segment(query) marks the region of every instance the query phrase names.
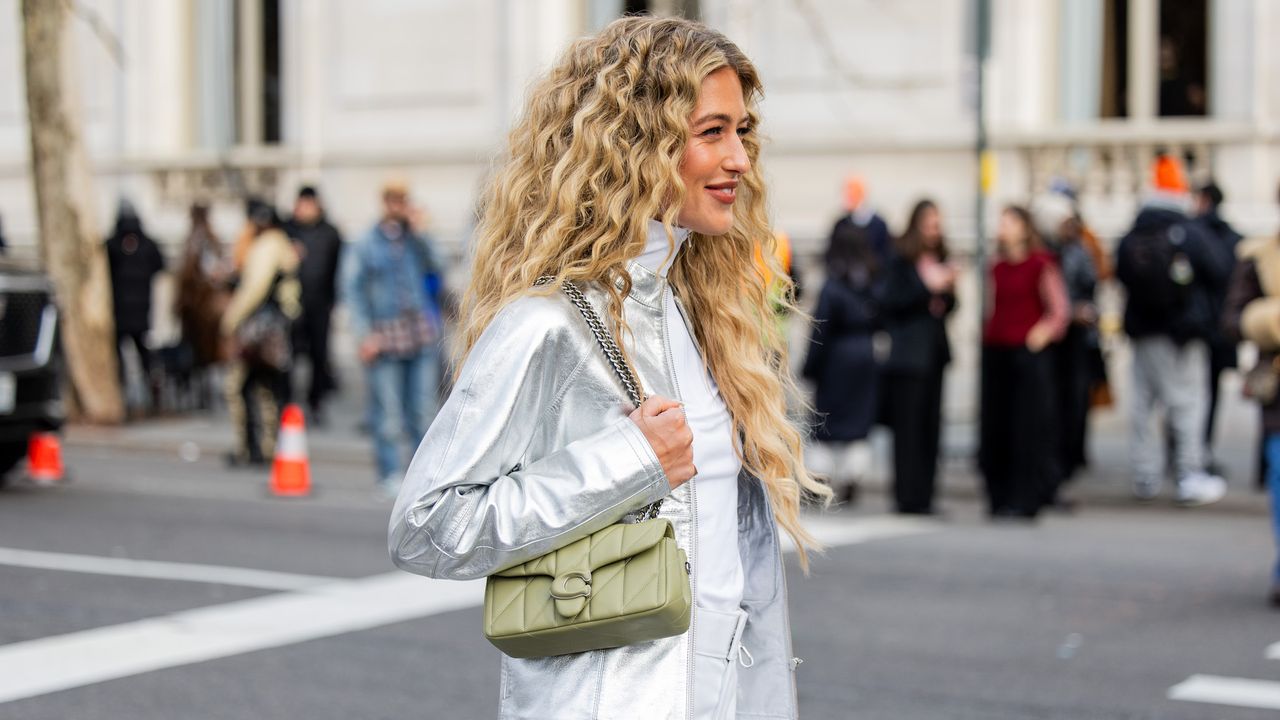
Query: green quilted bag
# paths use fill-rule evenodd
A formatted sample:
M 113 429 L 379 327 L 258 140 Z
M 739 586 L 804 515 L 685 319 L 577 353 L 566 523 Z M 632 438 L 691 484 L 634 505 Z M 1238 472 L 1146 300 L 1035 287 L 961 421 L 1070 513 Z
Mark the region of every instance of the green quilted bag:
M 487 579 L 484 601 L 484 630 L 486 638 L 502 652 L 516 658 L 551 656 L 615 647 L 683 634 L 689 627 L 693 605 L 686 552 L 678 547 L 670 521 L 657 517 L 661 500 L 643 509 L 641 522 L 614 524 L 528 562 L 499 571 Z M 583 315 L 635 407 L 642 403 L 639 388 L 609 331 L 575 285 L 566 280 L 562 288 Z

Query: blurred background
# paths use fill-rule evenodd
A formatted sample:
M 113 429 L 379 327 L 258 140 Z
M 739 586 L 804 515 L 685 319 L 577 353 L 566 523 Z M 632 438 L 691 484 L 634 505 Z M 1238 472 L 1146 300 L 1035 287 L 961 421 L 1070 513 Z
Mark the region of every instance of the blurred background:
M 823 378 L 862 370 L 809 366 L 811 323 L 786 317 L 795 371 L 817 404 L 864 418 L 852 433 L 816 436 L 813 461 L 843 502 L 808 521 L 832 548 L 806 580 L 789 560 L 802 718 L 1264 718 L 1280 709 L 1280 629 L 1268 602 L 1275 561 L 1258 406 L 1241 390 L 1260 353 L 1219 328 L 1235 243 L 1274 241 L 1280 221 L 1280 4 L 1274 0 L 238 0 L 0 0 L 0 472 L 13 466 L 0 499 L 0 718 L 494 717 L 497 705 L 497 654 L 480 637 L 477 590 L 390 573 L 383 543 L 397 454 L 416 446 L 421 427 L 397 427 L 375 400 L 344 278 L 357 243 L 393 224 L 422 246 L 422 367 L 444 397 L 451 317 L 466 279 L 478 194 L 530 84 L 573 41 L 625 14 L 685 15 L 724 32 L 757 64 L 766 90 L 760 106 L 770 209 L 802 307 L 822 317 L 843 242 L 870 246 L 882 266 L 873 306 L 896 288 L 890 268 L 921 199 L 933 203 L 925 260 L 947 267 L 939 288 L 914 257 L 919 279 L 952 304 L 939 317 L 952 359 L 919 378 L 891 374 L 892 316 L 867 319 L 867 389 L 823 388 Z M 1173 208 L 1219 255 L 1211 344 L 1231 354 L 1200 372 L 1218 397 L 1198 473 L 1225 480 L 1225 492 L 1185 493 L 1170 414 L 1155 493 L 1134 483 L 1133 346 L 1123 329 L 1128 295 L 1112 273 L 1121 241 L 1149 207 Z M 1007 379 L 982 363 L 997 262 L 1007 259 L 1009 205 L 1030 209 L 1025 241 L 1053 255 L 1071 292 L 1049 375 L 1010 386 L 1054 398 L 1037 452 L 1055 457 L 1052 488 L 1023 522 L 1002 522 L 980 463 L 983 390 Z M 261 303 L 291 291 L 246 280 L 276 270 L 297 278 L 292 301 L 273 302 L 287 319 L 288 357 L 258 373 L 223 310 L 246 320 Z M 904 449 L 939 459 L 925 496 L 903 489 Z M 903 442 L 924 384 L 923 414 L 937 413 L 939 449 Z M 1089 247 L 1087 292 L 1072 285 L 1069 245 Z M 293 252 L 277 268 L 262 249 L 273 231 Z M 428 423 L 438 396 L 403 411 Z

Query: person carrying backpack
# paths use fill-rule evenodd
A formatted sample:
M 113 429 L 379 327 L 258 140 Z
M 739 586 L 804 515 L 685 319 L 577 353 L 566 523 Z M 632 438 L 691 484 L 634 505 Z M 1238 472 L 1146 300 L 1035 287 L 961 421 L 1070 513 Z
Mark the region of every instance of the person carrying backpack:
M 1131 230 L 1122 239 L 1116 252 L 1116 276 L 1127 291 L 1123 325 L 1132 345 L 1131 467 L 1134 497 L 1152 501 L 1160 492 L 1162 469 L 1162 444 L 1153 429 L 1157 405 L 1163 407 L 1166 426 L 1173 435 L 1176 502 L 1184 507 L 1213 503 L 1225 496 L 1225 480 L 1205 472 L 1203 436 L 1206 417 L 1209 341 L 1218 323 L 1212 298 L 1226 285 L 1229 270 L 1213 250 L 1202 230 L 1184 214 L 1189 204 L 1188 184 L 1180 163 L 1172 156 L 1160 155 L 1153 166 L 1153 191 L 1145 200 Z

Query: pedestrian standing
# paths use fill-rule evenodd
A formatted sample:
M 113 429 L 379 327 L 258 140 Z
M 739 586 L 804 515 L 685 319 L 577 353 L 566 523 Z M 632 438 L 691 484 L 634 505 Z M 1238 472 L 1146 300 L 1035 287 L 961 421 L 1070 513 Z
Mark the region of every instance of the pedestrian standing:
M 290 221 L 285 225 L 285 230 L 298 247 L 301 262 L 298 272 L 301 289 L 302 314 L 296 326 L 300 352 L 308 358 L 310 375 L 306 398 L 312 423 L 322 426 L 325 422 L 323 407 L 324 400 L 337 386 L 332 370 L 329 347 L 332 311 L 337 298 L 337 278 L 343 239 L 338 231 L 327 219 L 317 189 L 305 185 L 299 191 Z
M 883 415 L 893 434 L 894 502 L 897 513 L 933 515 L 940 444 L 944 372 L 952 357 L 945 322 L 956 306 L 956 269 L 950 262 L 940 212 L 935 202 L 925 199 L 914 205 L 906 231 L 897 239 L 884 282 L 882 318 L 890 339 L 890 348 L 884 369 Z
M 1245 374 L 1244 394 L 1260 404 L 1266 485 L 1270 496 L 1271 516 L 1276 545 L 1280 551 L 1280 392 L 1276 392 L 1280 384 L 1280 236 L 1242 242 L 1239 246 L 1239 262 L 1234 269 L 1224 307 L 1223 326 L 1227 340 L 1246 340 L 1255 344 L 1259 351 L 1258 363 Z M 1280 608 L 1280 558 L 1272 571 L 1269 601 L 1273 607 Z
M 114 232 L 105 242 L 110 273 L 116 335 L 116 346 L 120 377 L 125 378 L 125 367 L 122 347 L 126 342 L 132 345 L 138 357 L 143 376 L 143 381 L 150 395 L 152 409 L 156 409 L 159 398 L 159 378 L 153 375 L 152 355 L 145 339 L 150 330 L 153 280 L 164 268 L 164 259 L 158 246 L 145 232 L 142 222 L 131 202 L 120 200 Z
M 687 556 L 693 605 L 690 629 L 678 635 L 609 647 L 555 657 L 502 658 L 501 716 L 510 718 L 661 717 L 677 720 L 798 716 L 778 525 L 795 538 L 803 568 L 813 540 L 798 523 L 802 493 L 831 497 L 803 468 L 801 433 L 786 415 L 786 344 L 772 329 L 770 295 L 752 263 L 756 245 L 771 264 L 774 239 L 767 223 L 755 104 L 761 89 L 756 71 L 739 49 L 719 33 L 689 20 L 630 16 L 613 22 L 595 37 L 578 40 L 535 88 L 511 135 L 507 158 L 488 187 L 458 344 L 464 359 L 455 388 L 416 454 L 391 519 L 390 554 L 404 570 L 435 577 L 469 580 L 529 561 L 662 501 L 660 515 Z M 610 329 L 647 399 L 633 407 L 579 311 L 560 290 L 565 280 L 574 283 Z
M 1045 350 L 1063 335 L 1070 318 L 1069 302 L 1062 277 L 1052 255 L 1045 250 L 1028 210 L 1012 205 L 1002 212 L 997 230 L 997 258 L 989 272 L 990 301 L 983 329 L 979 464 L 984 477 L 989 512 L 994 519 L 1033 519 L 1055 496 L 1060 479 L 1054 434 L 1057 428 L 1051 356 Z
M 1173 157 L 1161 155 L 1152 166 L 1152 189 L 1129 231 L 1120 242 L 1116 254 L 1116 276 L 1127 291 L 1123 325 L 1132 345 L 1131 464 L 1133 494 L 1142 501 L 1156 498 L 1162 481 L 1161 445 L 1152 425 L 1160 406 L 1173 437 L 1173 465 L 1177 487 L 1176 502 L 1186 506 L 1214 503 L 1223 497 L 1227 488 L 1222 478 L 1206 473 L 1203 453 L 1209 367 L 1209 341 L 1220 318 L 1213 313 L 1213 298 L 1227 281 L 1227 269 L 1200 228 L 1187 220 L 1188 186 L 1180 163 Z
M 383 216 L 359 241 L 347 250 L 342 267 L 343 295 L 358 344 L 359 359 L 365 365 L 370 407 L 369 419 L 374 440 L 377 480 L 381 493 L 393 497 L 399 486 L 403 471 L 401 443 L 406 440 L 413 445 L 420 441 L 436 412 L 441 330 L 426 292 L 425 276 L 444 271 L 431 240 L 410 221 L 414 213 L 406 183 L 391 180 L 382 189 Z
M 826 476 L 837 497 L 847 503 L 855 500 L 859 485 L 869 470 L 871 454 L 867 439 L 877 414 L 879 376 L 872 337 L 879 326 L 880 268 L 867 225 L 837 222 L 825 254 L 826 278 L 814 313 L 810 343 L 802 374 L 814 384 L 815 426 L 811 451 L 813 470 Z
M 231 467 L 264 465 L 273 455 L 281 410 L 288 399 L 288 375 L 292 366 L 292 322 L 300 315 L 299 289 L 296 275 L 299 259 L 295 248 L 281 228 L 281 223 L 274 207 L 252 198 L 248 203 L 248 221 L 253 230 L 252 240 L 246 250 L 237 286 L 221 319 L 221 331 L 233 357 L 226 378 L 225 394 L 230 416 L 237 435 L 236 449 L 226 456 L 226 461 Z
M 1196 211 L 1195 223 L 1201 230 L 1228 277 L 1232 276 L 1236 263 L 1236 249 L 1243 236 L 1221 217 L 1220 210 L 1224 195 L 1216 183 L 1208 182 L 1198 188 L 1195 195 Z M 1238 367 L 1237 342 L 1226 334 L 1220 324 L 1212 323 L 1208 337 L 1209 357 L 1208 398 L 1204 433 L 1204 463 L 1207 471 L 1215 475 L 1220 474 L 1213 450 L 1213 442 L 1222 375 L 1224 371 Z M 1210 291 L 1211 309 L 1215 318 L 1222 317 L 1228 287 L 1224 286 Z
M 221 317 L 230 298 L 228 282 L 231 271 L 231 264 L 210 224 L 207 205 L 196 203 L 190 207 L 190 229 L 188 233 L 178 274 L 176 308 L 182 329 L 183 342 L 191 350 L 192 368 L 201 387 L 200 403 L 202 407 L 208 406 L 207 385 L 204 381 L 210 368 L 228 359 L 222 355 L 223 346 L 220 329 Z
M 836 222 L 829 237 L 835 237 L 837 233 L 847 232 L 853 228 L 858 228 L 864 233 L 880 267 L 884 268 L 887 264 L 892 250 L 892 238 L 886 222 L 866 201 L 866 184 L 860 176 L 850 175 L 846 180 L 844 186 L 844 199 L 845 213 Z
M 1084 243 L 1083 225 L 1071 200 L 1063 194 L 1054 193 L 1037 198 L 1031 205 L 1037 228 L 1060 269 L 1070 306 L 1070 320 L 1062 338 L 1050 347 L 1052 370 L 1056 390 L 1054 419 L 1059 423 L 1053 434 L 1057 439 L 1059 471 L 1064 482 L 1086 465 L 1087 428 L 1093 388 L 1100 379 L 1097 371 L 1101 358 L 1096 299 L 1097 272 L 1091 254 Z

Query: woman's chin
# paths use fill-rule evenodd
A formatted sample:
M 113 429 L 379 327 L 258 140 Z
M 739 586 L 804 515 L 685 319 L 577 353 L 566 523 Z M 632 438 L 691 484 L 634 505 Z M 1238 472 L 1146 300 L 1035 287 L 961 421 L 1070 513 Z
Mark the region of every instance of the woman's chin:
M 731 215 L 725 219 L 717 218 L 702 218 L 693 220 L 687 223 L 681 222 L 681 226 L 686 228 L 693 232 L 706 237 L 712 237 L 724 235 L 733 230 L 733 219 Z

